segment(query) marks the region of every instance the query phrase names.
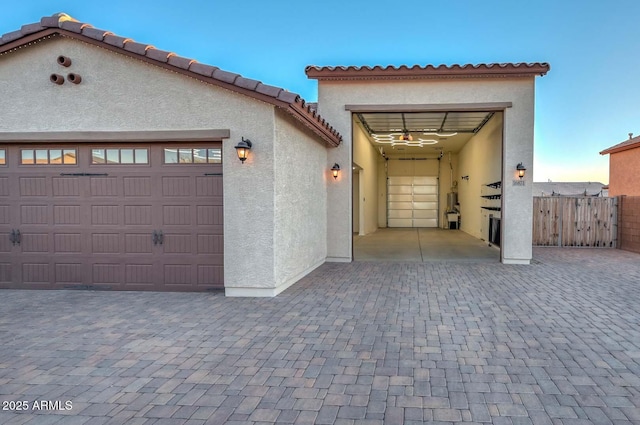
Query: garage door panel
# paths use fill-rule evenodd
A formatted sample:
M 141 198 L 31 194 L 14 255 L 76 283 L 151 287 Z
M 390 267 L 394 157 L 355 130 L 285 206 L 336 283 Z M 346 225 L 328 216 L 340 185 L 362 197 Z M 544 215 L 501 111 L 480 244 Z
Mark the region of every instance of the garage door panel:
M 223 207 L 214 205 L 198 205 L 196 211 L 197 209 L 197 225 L 223 225 Z
M 192 179 L 189 177 L 181 177 L 172 176 L 168 177 L 162 177 L 162 190 L 163 196 L 178 197 L 183 197 L 192 196 Z
M 413 209 L 413 203 L 411 202 L 389 202 L 389 209 L 392 210 L 409 210 Z
M 191 285 L 193 282 L 192 275 L 192 271 L 193 267 L 188 264 L 164 264 L 164 285 Z
M 53 191 L 53 197 L 75 197 L 80 196 L 80 181 L 78 177 L 52 177 Z
M 0 232 L 0 253 L 10 253 L 12 250 L 12 244 L 10 241 L 10 233 L 8 232 Z
M 23 205 L 20 210 L 21 220 L 20 219 L 21 224 L 48 224 L 49 213 L 49 209 L 48 205 Z
M 122 280 L 122 265 L 119 263 L 100 263 L 96 264 L 92 264 L 92 282 L 95 284 L 108 284 L 115 285 L 119 284 Z
M 436 194 L 414 194 L 413 197 L 413 201 L 420 202 L 438 202 L 438 199 Z
M 154 278 L 155 268 L 153 264 L 125 264 L 125 284 L 130 285 L 143 285 L 150 286 L 154 284 Z
M 50 251 L 49 242 L 49 233 L 33 233 L 27 232 L 21 234 L 21 251 L 24 253 L 46 253 Z
M 10 214 L 11 210 L 9 206 L 10 205 L 0 205 L 0 224 L 9 224 L 10 222 Z
M 125 197 L 147 197 L 151 196 L 151 188 L 152 186 L 150 177 L 123 177 L 123 192 Z
M 125 254 L 151 254 L 153 246 L 152 240 L 152 231 L 147 233 L 127 233 L 125 236 Z
M 388 222 L 389 223 L 389 227 L 412 227 L 413 223 L 412 219 L 389 219 Z
M 393 176 L 388 178 L 388 183 L 390 186 L 401 185 L 411 185 L 413 182 L 413 177 L 401 176 Z
M 198 278 L 197 285 L 220 285 L 221 282 L 223 282 L 223 266 L 205 265 L 198 265 Z
M 388 194 L 388 201 L 395 202 L 411 202 L 413 199 L 412 195 L 408 194 L 409 195 Z
M 438 182 L 438 178 L 435 176 L 415 176 L 414 175 L 412 184 L 415 186 L 417 185 L 422 186 L 437 186 Z
M 217 253 L 222 252 L 223 246 L 223 235 L 202 234 L 198 234 L 197 237 L 197 250 L 198 254 L 213 254 Z
M 437 208 L 437 202 L 413 202 L 413 209 L 416 210 L 420 210 L 429 209 L 436 210 Z
M 126 205 L 124 208 L 124 221 L 126 225 L 152 225 L 152 205 Z
M 390 210 L 389 213 L 389 218 L 392 219 L 400 219 L 398 218 L 411 219 L 412 217 L 412 210 L 408 209 L 404 210 Z
M 41 285 L 50 283 L 50 264 L 46 263 L 27 262 L 22 264 L 22 279 L 23 283 L 28 284 L 32 284 Z
M 412 195 L 412 188 L 410 185 L 406 186 L 391 186 L 391 184 L 388 188 L 388 193 L 391 194 L 395 194 Z
M 0 177 L 0 196 L 9 196 L 9 178 L 7 177 Z
M 82 234 L 78 233 L 55 233 L 54 236 L 54 253 L 78 253 L 82 252 Z
M 193 239 L 191 234 L 184 234 L 168 233 L 164 235 L 164 241 L 163 245 L 164 253 L 171 254 L 191 254 L 193 250 L 192 247 L 192 241 Z
M 4 284 L 5 287 L 12 283 L 14 281 L 12 273 L 13 269 L 13 264 L 11 263 L 6 263 L 2 262 L 4 263 L 0 263 L 0 284 Z
M 220 202 L 212 202 L 213 204 L 218 205 L 222 205 L 222 193 L 223 181 L 222 176 L 196 176 L 196 197 L 204 197 L 211 198 L 207 200 L 216 201 Z
M 188 205 L 165 205 L 163 208 L 163 219 L 162 221 L 164 225 L 191 225 L 191 207 Z
M 417 219 L 429 218 L 430 219 L 436 219 L 437 217 L 437 211 L 435 210 L 414 210 L 413 213 L 413 217 Z
M 83 265 L 80 263 L 56 263 L 55 266 L 55 283 L 68 284 L 72 283 L 75 284 L 81 284 L 85 282 L 83 271 Z
M 105 253 L 121 253 L 120 244 L 120 235 L 117 233 L 95 233 L 91 235 L 92 247 L 92 253 L 96 253 L 100 254 Z
M 114 177 L 90 177 L 90 193 L 92 197 L 107 197 L 118 196 L 118 179 Z
M 416 194 L 433 194 L 433 195 L 437 194 L 437 186 L 416 186 L 414 185 L 413 189 L 413 193 Z
M 81 206 L 79 205 L 55 205 L 53 208 L 54 215 L 54 219 L 53 221 L 55 225 L 76 225 L 80 224 Z
M 117 205 L 93 205 L 91 208 L 91 225 L 115 225 L 119 224 L 120 212 L 120 207 Z
M 45 196 L 49 195 L 47 188 L 47 177 L 19 177 L 19 190 L 20 196 L 24 197 L 39 196 Z

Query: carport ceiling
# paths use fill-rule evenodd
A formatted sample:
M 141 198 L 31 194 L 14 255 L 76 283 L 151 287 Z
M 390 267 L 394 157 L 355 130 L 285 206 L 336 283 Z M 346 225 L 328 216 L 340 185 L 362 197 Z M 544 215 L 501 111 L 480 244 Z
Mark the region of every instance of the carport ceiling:
M 369 136 L 369 140 L 378 150 L 382 148 L 386 155 L 425 154 L 435 154 L 439 151 L 448 152 L 458 152 L 493 116 L 494 112 L 473 111 L 475 112 L 372 112 L 355 114 L 356 120 Z M 410 134 L 410 140 L 403 140 L 402 134 Z

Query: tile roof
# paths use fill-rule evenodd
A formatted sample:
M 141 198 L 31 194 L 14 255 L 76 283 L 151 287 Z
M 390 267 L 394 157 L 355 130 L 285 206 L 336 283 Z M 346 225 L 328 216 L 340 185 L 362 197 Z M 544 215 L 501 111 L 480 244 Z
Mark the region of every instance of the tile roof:
M 78 21 L 64 13 L 58 13 L 48 17 L 43 17 L 40 22 L 24 25 L 19 30 L 7 33 L 0 37 L 0 53 L 4 53 L 13 49 L 48 36 L 57 34 L 78 39 L 105 47 L 155 64 L 159 66 L 181 72 L 204 81 L 272 104 L 285 110 L 309 128 L 329 145 L 336 146 L 341 143 L 342 137 L 335 129 L 318 114 L 314 108 L 297 94 L 278 87 L 264 84 L 259 81 L 246 78 L 240 75 L 222 70 L 216 67 L 200 63 L 192 59 L 178 56 L 174 53 L 157 49 L 153 46 L 136 42 L 131 39 L 119 36 L 107 31 L 95 28 L 89 24 Z
M 329 80 L 378 79 L 405 79 L 428 78 L 495 78 L 544 76 L 549 70 L 551 66 L 547 63 L 504 63 L 502 64 L 482 64 L 474 65 L 470 64 L 449 66 L 443 65 L 436 66 L 430 65 L 421 66 L 415 65 L 411 67 L 404 65 L 398 67 L 392 66 L 375 66 L 371 67 L 341 66 L 333 67 L 307 66 L 305 72 L 309 79 Z
M 640 136 L 633 137 L 632 132 L 629 136 L 629 139 L 625 141 L 608 148 L 600 152 L 601 155 L 615 153 L 629 149 L 640 148 Z

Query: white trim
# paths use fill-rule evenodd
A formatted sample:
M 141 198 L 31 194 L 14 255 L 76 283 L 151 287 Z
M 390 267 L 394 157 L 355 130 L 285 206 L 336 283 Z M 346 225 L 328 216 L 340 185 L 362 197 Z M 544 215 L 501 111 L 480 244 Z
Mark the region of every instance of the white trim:
M 337 262 L 348 263 L 352 262 L 352 259 L 349 257 L 327 257 L 326 260 L 326 262 Z
M 225 296 L 230 297 L 274 297 L 284 291 L 317 268 L 326 262 L 321 260 L 305 270 L 281 284 L 277 287 L 273 288 L 259 288 L 237 287 L 225 288 Z
M 503 264 L 507 264 L 524 265 L 530 265 L 531 260 L 529 259 L 511 259 L 503 258 L 502 261 Z
M 199 129 L 197 130 L 162 130 L 140 131 L 55 131 L 33 132 L 0 132 L 0 141 L 7 142 L 42 142 L 65 141 L 110 142 L 133 142 L 140 141 L 169 142 L 182 141 L 186 142 L 199 141 L 219 141 L 230 138 L 230 129 Z

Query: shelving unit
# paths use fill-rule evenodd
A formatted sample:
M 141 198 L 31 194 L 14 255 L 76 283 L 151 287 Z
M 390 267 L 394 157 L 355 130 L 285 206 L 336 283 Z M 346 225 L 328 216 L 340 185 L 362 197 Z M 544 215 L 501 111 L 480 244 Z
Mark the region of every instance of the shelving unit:
M 481 185 L 481 199 L 482 197 L 481 207 L 482 211 L 481 216 L 481 231 L 482 239 L 496 245 L 500 244 L 500 226 L 501 214 L 502 182 L 498 181 Z

